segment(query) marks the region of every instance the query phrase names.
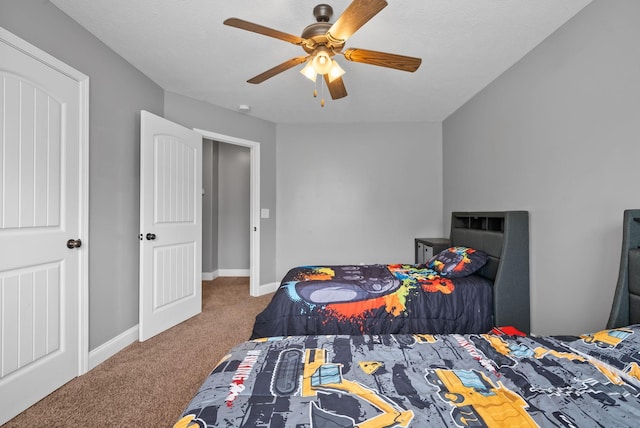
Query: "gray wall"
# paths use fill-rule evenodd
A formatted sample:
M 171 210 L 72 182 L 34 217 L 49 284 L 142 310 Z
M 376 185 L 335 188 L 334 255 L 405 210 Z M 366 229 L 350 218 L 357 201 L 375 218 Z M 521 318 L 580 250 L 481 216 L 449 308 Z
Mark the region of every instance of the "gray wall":
M 541 334 L 578 333 L 605 327 L 615 287 L 620 256 L 623 209 L 640 207 L 639 175 L 640 137 L 640 2 L 636 0 L 596 0 L 478 95 L 443 122 L 444 211 L 474 209 L 525 209 L 531 212 L 532 331 Z
M 159 115 L 163 115 L 163 90 L 46 0 L 0 0 L 0 25 L 15 34 L 90 77 L 90 134 L 89 153 L 90 157 L 89 240 L 85 241 L 89 249 L 89 345 L 91 350 L 138 324 L 138 282 L 139 176 L 139 113 L 142 108 Z
M 299 265 L 322 263 L 328 264 L 413 262 L 414 258 L 414 237 L 442 236 L 442 146 L 441 123 L 356 123 L 323 125 L 311 124 L 277 125 L 277 204 L 278 210 L 277 233 L 277 275 L 280 279 L 290 268 Z
M 261 190 L 260 194 L 261 208 L 269 208 L 271 214 L 270 219 L 261 219 L 260 252 L 260 284 L 268 284 L 279 281 L 275 272 L 276 212 L 275 208 L 276 204 L 275 188 L 276 176 L 275 164 L 276 160 L 276 125 L 244 114 L 228 110 L 194 99 L 173 93 L 166 92 L 164 108 L 166 118 L 189 128 L 197 128 L 225 135 L 248 140 L 260 143 L 261 160 L 260 183 Z
M 214 273 L 220 270 L 250 270 L 250 148 L 206 140 L 203 146 L 203 187 L 204 191 L 203 202 L 203 273 Z
M 218 163 L 219 143 L 211 140 L 204 140 L 203 147 L 203 188 L 204 192 L 202 206 L 202 269 L 203 273 L 211 273 L 218 270 L 218 167 Z
M 218 225 L 219 236 L 218 245 L 218 254 L 219 270 L 249 270 L 250 264 L 250 148 L 222 143 L 219 146 L 219 162 L 218 166 L 219 176 L 218 199 L 219 206 Z

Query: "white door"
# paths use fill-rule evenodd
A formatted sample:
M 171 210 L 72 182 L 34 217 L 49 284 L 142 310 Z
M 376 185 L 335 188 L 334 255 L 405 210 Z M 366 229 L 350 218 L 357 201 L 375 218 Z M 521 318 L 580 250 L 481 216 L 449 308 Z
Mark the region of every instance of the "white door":
M 141 111 L 141 173 L 140 266 L 140 305 L 139 340 L 143 341 L 201 312 L 202 304 L 201 299 L 202 257 L 201 253 L 202 161 L 202 135 L 145 111 Z
M 82 194 L 85 114 L 83 83 L 67 75 L 68 67 L 0 28 L 0 178 L 0 425 L 81 373 L 86 354 L 86 345 L 83 338 L 84 258 L 86 254 L 82 222 L 84 218 Z

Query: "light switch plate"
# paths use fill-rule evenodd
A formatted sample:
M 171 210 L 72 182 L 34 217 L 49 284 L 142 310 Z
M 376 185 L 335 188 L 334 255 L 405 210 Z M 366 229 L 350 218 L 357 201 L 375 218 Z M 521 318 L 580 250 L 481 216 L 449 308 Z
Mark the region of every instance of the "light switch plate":
M 269 209 L 263 209 L 265 208 L 261 209 L 261 218 L 266 219 L 270 217 L 270 214 Z

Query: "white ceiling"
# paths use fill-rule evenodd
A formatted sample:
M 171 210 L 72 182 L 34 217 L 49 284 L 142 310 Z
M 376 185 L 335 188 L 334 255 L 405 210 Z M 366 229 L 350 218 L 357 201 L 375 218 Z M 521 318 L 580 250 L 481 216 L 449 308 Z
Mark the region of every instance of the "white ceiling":
M 301 47 L 273 38 L 223 25 L 225 18 L 236 17 L 291 34 L 300 35 L 304 27 L 316 21 L 311 10 L 324 1 L 334 8 L 333 23 L 349 4 L 350 0 L 52 0 L 50 1 L 164 89 L 233 110 L 244 104 L 251 106 L 249 115 L 277 123 L 301 123 L 407 121 L 442 121 L 511 66 L 588 4 L 590 0 L 388 0 L 389 5 L 356 32 L 347 42 L 345 48 L 362 48 L 423 58 L 421 67 L 414 73 L 346 61 L 341 55 L 335 57 L 346 72 L 343 78 L 348 94 L 346 98 L 333 101 L 325 90 L 326 105 L 322 109 L 318 99 L 313 98 L 313 83 L 297 72 L 303 65 L 295 67 L 257 85 L 249 84 L 246 80 L 291 58 L 305 54 Z

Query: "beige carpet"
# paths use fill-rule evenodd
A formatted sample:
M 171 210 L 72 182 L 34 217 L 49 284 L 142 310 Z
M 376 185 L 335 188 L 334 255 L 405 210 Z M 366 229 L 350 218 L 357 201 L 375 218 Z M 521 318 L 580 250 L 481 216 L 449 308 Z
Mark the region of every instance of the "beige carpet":
M 203 313 L 143 343 L 134 343 L 84 375 L 73 380 L 8 422 L 2 427 L 171 427 L 178 418 L 207 375 L 232 346 L 247 340 L 250 335 L 255 317 L 266 305 L 273 295 L 255 298 L 249 296 L 249 279 L 244 277 L 226 278 L 203 282 Z

